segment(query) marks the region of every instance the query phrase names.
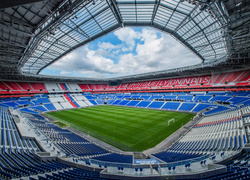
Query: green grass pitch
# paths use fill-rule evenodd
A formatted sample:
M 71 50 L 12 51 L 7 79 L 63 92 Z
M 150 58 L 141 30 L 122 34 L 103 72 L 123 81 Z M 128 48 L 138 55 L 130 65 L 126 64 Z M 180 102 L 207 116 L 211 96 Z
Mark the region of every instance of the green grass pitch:
M 86 108 L 69 110 L 53 112 L 47 113 L 46 115 L 56 120 L 59 120 L 68 124 L 72 127 L 83 132 L 114 146 L 125 151 L 143 151 L 150 148 L 155 146 L 181 127 L 193 118 L 194 114 L 186 113 L 165 111 L 146 109 L 126 107 L 114 106 L 95 106 Z M 170 122 L 168 127 L 168 120 L 174 118 L 176 122 Z

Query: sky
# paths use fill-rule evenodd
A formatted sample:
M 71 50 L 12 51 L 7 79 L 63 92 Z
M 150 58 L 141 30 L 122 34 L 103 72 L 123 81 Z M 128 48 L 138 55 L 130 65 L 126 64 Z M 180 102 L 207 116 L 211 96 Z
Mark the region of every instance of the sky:
M 202 61 L 198 57 L 180 43 L 170 35 L 151 28 L 139 27 L 126 27 L 113 32 L 87 44 L 71 52 L 43 70 L 40 74 L 71 76 L 83 77 L 100 78 L 118 77 L 123 76 L 170 69 L 198 64 Z

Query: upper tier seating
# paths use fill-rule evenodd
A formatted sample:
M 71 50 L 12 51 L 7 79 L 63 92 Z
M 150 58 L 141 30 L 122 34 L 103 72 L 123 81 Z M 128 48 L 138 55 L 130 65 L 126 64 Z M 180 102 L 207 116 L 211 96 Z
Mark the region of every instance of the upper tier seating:
M 110 86 L 107 84 L 88 84 L 66 83 L 44 82 L 45 83 L 37 82 L 7 82 L 9 81 L 0 82 L 0 95 L 3 97 L 16 97 L 25 96 L 38 93 L 59 92 L 63 93 L 64 92 L 113 92 L 122 91 L 126 92 L 133 91 L 142 91 L 149 90 L 153 92 L 156 90 L 168 91 L 172 92 L 177 91 L 188 89 L 190 91 L 224 91 L 226 87 L 229 90 L 248 90 L 246 86 L 250 84 L 250 70 L 245 70 L 247 71 L 242 71 L 226 73 L 216 74 L 210 74 L 202 76 L 197 76 L 178 78 L 172 78 L 160 80 L 156 80 L 141 82 L 122 83 L 121 85 L 117 86 Z M 185 97 L 186 93 L 182 93 L 177 99 L 183 99 L 187 101 L 193 100 L 193 97 Z M 218 95 L 222 96 L 226 94 L 222 93 L 209 93 L 206 95 Z M 163 97 L 150 97 L 151 101 L 155 98 L 165 98 Z M 138 95 L 131 98 L 136 98 L 140 97 Z M 205 99 L 202 101 L 207 101 L 210 99 Z M 142 98 L 148 99 L 148 97 L 141 97 Z M 237 87 L 238 89 L 234 88 Z
M 43 92 L 41 93 L 47 93 L 48 92 L 45 87 L 44 83 L 29 83 L 33 90 L 32 92 L 37 93 L 41 92 L 39 93 Z
M 30 85 L 29 83 L 25 82 L 17 82 L 17 83 L 19 86 L 20 87 L 25 91 L 29 90 L 33 90 L 33 89 Z
M 64 92 L 62 88 L 58 83 L 51 82 L 47 82 L 45 83 L 46 89 L 50 92 Z
M 246 70 L 247 71 L 242 71 L 226 73 L 216 74 L 210 74 L 203 76 L 196 76 L 180 78 L 172 78 L 161 80 L 156 80 L 141 82 L 122 83 L 121 85 L 117 86 L 110 86 L 106 84 L 79 84 L 79 87 L 85 92 L 104 91 L 104 86 L 106 92 L 109 91 L 114 91 L 112 92 L 121 91 L 146 90 L 150 90 L 154 91 L 155 89 L 166 90 L 179 89 L 183 88 L 185 89 L 189 89 L 192 91 L 198 90 L 202 88 L 212 88 L 227 87 L 242 86 L 250 84 L 250 74 L 249 76 L 250 71 Z M 191 101 L 190 97 L 181 97 Z M 225 89 L 221 89 L 222 91 Z M 184 95 L 186 94 L 181 94 Z

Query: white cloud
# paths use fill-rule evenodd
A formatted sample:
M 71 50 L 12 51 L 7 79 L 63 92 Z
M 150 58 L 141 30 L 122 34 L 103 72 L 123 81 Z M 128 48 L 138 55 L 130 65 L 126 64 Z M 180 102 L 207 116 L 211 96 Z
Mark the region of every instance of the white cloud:
M 110 42 L 99 42 L 97 46 L 98 48 L 96 51 L 90 50 L 88 46 L 82 47 L 67 55 L 49 67 L 51 69 L 61 70 L 61 74 L 67 74 L 72 71 L 81 73 L 90 77 L 118 76 L 162 70 L 185 66 L 200 63 L 200 60 L 193 54 L 173 38 L 170 35 L 162 33 L 160 38 L 155 30 L 146 28 L 143 28 L 141 32 L 135 30 L 131 28 L 124 28 L 114 32 L 114 35 L 122 42 L 119 44 L 114 44 L 111 39 Z M 117 62 L 112 61 L 113 58 L 118 58 Z
M 61 71 L 60 74 L 64 75 L 68 75 L 72 73 L 69 71 Z
M 125 46 L 122 47 L 122 51 L 124 51 L 124 52 L 133 50 L 133 49 L 135 46 L 135 39 L 140 39 L 141 35 L 141 33 L 133 30 L 132 28 L 123 28 L 119 30 L 114 32 L 114 35 L 116 35 L 118 39 L 122 41 L 123 42 Z
M 98 47 L 105 50 L 110 50 L 117 49 L 121 47 L 120 45 L 114 45 L 109 42 L 98 42 Z

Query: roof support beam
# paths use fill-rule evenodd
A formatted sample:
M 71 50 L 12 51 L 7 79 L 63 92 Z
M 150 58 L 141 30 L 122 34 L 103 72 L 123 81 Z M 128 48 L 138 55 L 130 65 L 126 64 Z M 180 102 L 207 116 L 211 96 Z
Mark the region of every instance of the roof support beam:
M 31 24 L 29 24 L 29 23 L 15 17 L 10 15 L 9 14 L 2 11 L 0 11 L 0 13 L 1 15 L 9 17 L 10 19 L 14 21 L 20 25 L 25 26 L 27 26 L 31 28 L 36 28 Z
M 73 24 L 74 24 L 75 27 L 74 28 L 70 27 L 67 23 L 65 25 L 72 29 L 73 29 L 78 32 L 78 33 L 91 40 L 91 37 L 83 30 L 70 19 L 68 20 Z
M 209 28 L 215 24 L 216 22 L 216 21 L 212 23 L 205 27 L 206 28 L 201 29 L 197 32 L 187 38 L 186 41 L 192 40 L 194 38 L 192 37 L 197 38 L 196 36 L 200 37 L 199 36 L 199 33 L 203 33 L 203 31 L 204 31 L 208 28 Z M 216 29 L 219 30 L 221 29 Z
M 113 0 L 107 1 L 109 0 L 106 0 L 113 13 L 121 27 L 124 27 L 124 24 L 121 14 L 117 5 L 117 2 Z
M 22 54 L 17 52 L 9 52 L 11 51 L 7 52 L 0 50 L 0 56 L 4 55 L 5 56 L 13 56 L 18 57 L 22 56 Z M 17 62 L 17 60 L 14 61 Z
M 21 44 L 17 43 L 13 42 L 15 43 L 9 42 L 8 42 L 0 40 L 0 43 L 3 45 L 7 45 L 8 46 L 21 48 L 25 48 L 27 47 Z
M 0 9 L 8 8 L 10 7 L 23 5 L 37 2 L 44 1 L 46 0 L 1 0 L 0 7 Z
M 163 7 L 179 13 L 186 16 L 188 16 L 190 15 L 186 13 L 177 9 L 171 7 L 164 4 L 159 4 Z
M 161 0 L 155 0 L 155 4 L 152 16 L 151 21 L 152 26 L 153 25 L 156 14 L 159 7 L 159 5 Z
M 13 28 L 13 27 L 6 24 L 0 24 L 0 27 L 5 28 L 6 30 L 6 28 L 10 30 L 11 31 L 13 31 L 20 34 L 24 35 L 25 36 L 32 37 L 35 35 L 33 33 L 29 33 Z

